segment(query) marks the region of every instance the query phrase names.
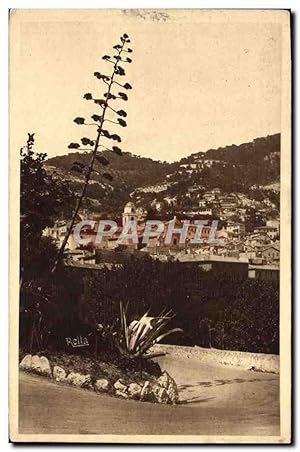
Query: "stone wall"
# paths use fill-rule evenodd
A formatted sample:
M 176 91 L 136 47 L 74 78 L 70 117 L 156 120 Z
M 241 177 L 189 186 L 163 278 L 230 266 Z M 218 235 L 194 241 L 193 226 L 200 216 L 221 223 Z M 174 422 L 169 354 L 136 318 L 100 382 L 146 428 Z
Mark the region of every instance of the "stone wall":
M 32 355 L 28 354 L 21 361 L 19 367 L 22 371 L 32 372 L 42 376 L 47 377 L 58 383 L 63 383 L 82 388 L 94 391 L 98 393 L 106 393 L 124 399 L 131 399 L 139 401 L 166 404 L 174 404 L 178 403 L 179 398 L 177 385 L 173 378 L 167 372 L 163 372 L 160 376 L 151 380 L 140 381 L 138 384 L 136 381 L 129 382 L 119 378 L 116 381 L 108 378 L 98 378 L 94 375 L 74 372 L 57 365 L 52 366 L 48 359 L 44 356 Z
M 280 366 L 280 359 L 279 355 L 233 351 L 213 349 L 209 349 L 196 346 L 192 347 L 172 345 L 161 345 L 157 344 L 152 348 L 156 351 L 163 352 L 172 354 L 172 356 L 186 356 L 190 355 L 204 361 L 217 363 L 221 365 L 226 365 L 240 367 L 245 369 L 279 374 Z

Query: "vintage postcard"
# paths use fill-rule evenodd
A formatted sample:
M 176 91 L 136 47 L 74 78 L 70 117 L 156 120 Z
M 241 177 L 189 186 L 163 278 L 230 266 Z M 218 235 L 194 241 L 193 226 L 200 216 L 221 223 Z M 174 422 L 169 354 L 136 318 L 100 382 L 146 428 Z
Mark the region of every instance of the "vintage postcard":
M 286 10 L 149 10 L 145 9 L 43 10 L 15 10 L 9 11 L 10 47 L 9 75 L 10 155 L 10 438 L 12 442 L 145 443 L 289 443 L 291 439 L 291 77 L 290 12 Z

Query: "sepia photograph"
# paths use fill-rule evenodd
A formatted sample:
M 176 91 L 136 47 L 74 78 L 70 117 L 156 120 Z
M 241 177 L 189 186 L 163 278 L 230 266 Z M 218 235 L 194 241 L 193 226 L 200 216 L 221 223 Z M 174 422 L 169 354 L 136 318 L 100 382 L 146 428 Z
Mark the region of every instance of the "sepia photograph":
M 10 325 L 9 426 L 11 442 L 108 443 L 291 443 L 291 51 L 289 10 L 139 9 L 10 9 L 9 18 Z

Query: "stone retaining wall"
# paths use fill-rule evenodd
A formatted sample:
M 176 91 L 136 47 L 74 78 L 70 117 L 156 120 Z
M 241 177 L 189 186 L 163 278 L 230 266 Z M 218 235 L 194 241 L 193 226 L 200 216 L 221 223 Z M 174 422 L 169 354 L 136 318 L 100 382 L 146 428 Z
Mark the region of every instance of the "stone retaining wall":
M 22 360 L 19 366 L 21 370 L 31 372 L 53 379 L 54 381 L 69 384 L 78 387 L 85 388 L 100 393 L 107 393 L 125 399 L 130 399 L 155 403 L 172 404 L 176 404 L 179 398 L 177 386 L 175 381 L 167 372 L 163 372 L 161 376 L 155 379 L 137 382 L 126 382 L 121 379 L 114 381 L 104 378 L 98 378 L 93 377 L 89 374 L 82 374 L 77 372 L 73 372 L 56 365 L 52 366 L 48 359 L 44 356 L 32 355 L 28 354 Z
M 227 365 L 239 367 L 249 370 L 274 373 L 279 374 L 280 360 L 278 355 L 232 351 L 213 349 L 209 349 L 196 346 L 192 347 L 171 345 L 158 344 L 152 348 L 156 351 L 164 352 L 175 356 L 177 355 L 182 357 L 187 356 L 192 356 L 200 360 L 217 363 L 223 365 Z

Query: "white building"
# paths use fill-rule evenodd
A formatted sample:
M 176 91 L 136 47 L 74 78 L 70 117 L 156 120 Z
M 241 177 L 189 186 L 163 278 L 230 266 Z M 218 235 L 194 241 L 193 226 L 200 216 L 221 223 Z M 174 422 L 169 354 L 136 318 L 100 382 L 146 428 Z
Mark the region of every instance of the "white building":
M 137 221 L 138 215 L 136 209 L 136 208 L 133 202 L 128 202 L 125 206 L 122 215 L 122 223 L 123 227 L 130 221 Z
M 57 247 L 59 248 L 62 244 L 64 239 L 67 232 L 68 225 L 66 221 L 62 220 L 63 221 L 55 221 L 54 225 L 51 227 L 47 227 L 44 229 L 42 234 L 43 236 L 52 238 L 55 242 Z M 77 245 L 74 239 L 73 234 L 70 234 L 66 247 L 67 250 L 74 250 L 77 246 Z

